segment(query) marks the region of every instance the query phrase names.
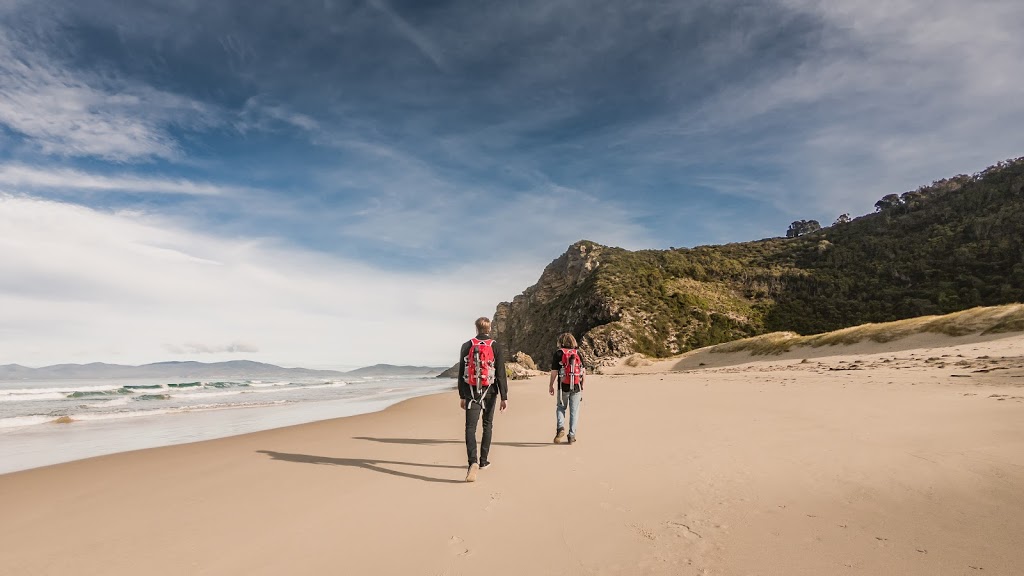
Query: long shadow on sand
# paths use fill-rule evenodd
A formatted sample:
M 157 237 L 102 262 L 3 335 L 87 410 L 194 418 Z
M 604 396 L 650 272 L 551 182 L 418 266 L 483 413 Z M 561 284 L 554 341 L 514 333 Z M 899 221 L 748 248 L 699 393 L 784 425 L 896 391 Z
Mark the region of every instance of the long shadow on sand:
M 383 467 L 380 465 L 405 466 L 413 466 L 433 468 L 464 469 L 464 466 L 443 465 L 355 458 L 337 458 L 300 454 L 284 453 L 266 450 L 257 450 L 258 453 L 266 454 L 275 460 L 302 463 L 354 467 L 406 478 L 435 483 L 463 483 L 462 481 L 450 479 L 435 478 L 412 473 L 398 471 Z
M 385 438 L 363 437 L 353 437 L 353 439 L 395 444 L 422 445 L 465 444 L 463 439 L 454 440 L 448 439 L 428 439 L 406 438 Z M 498 442 L 492 441 L 491 446 L 502 446 L 522 448 L 551 446 L 554 444 L 547 442 L 541 443 L 519 442 Z

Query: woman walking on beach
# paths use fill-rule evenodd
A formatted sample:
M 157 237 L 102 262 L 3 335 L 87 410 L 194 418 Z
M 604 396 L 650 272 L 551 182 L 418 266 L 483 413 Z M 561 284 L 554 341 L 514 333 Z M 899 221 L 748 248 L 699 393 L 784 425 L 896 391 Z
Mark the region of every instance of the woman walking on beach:
M 583 384 L 585 372 L 582 359 L 575 337 L 570 333 L 562 333 L 557 340 L 558 347 L 552 357 L 549 387 L 549 394 L 555 395 L 555 385 L 557 380 L 559 387 L 556 408 L 556 434 L 554 438 L 554 443 L 560 443 L 566 438 L 565 425 L 565 415 L 567 407 L 570 413 L 569 420 L 569 429 L 567 441 L 571 444 L 575 443 L 580 407 L 582 400 Z
M 496 400 L 500 393 L 500 411 L 506 411 L 508 391 L 504 355 L 499 345 L 490 335 L 491 321 L 484 316 L 475 321 L 477 336 L 463 344 L 460 351 L 460 367 L 458 383 L 460 406 L 465 412 L 465 437 L 469 467 L 466 478 L 467 483 L 476 481 L 478 470 L 487 468 L 490 464 L 488 459 Z M 476 434 L 477 423 L 481 418 L 482 413 L 483 429 L 478 462 Z

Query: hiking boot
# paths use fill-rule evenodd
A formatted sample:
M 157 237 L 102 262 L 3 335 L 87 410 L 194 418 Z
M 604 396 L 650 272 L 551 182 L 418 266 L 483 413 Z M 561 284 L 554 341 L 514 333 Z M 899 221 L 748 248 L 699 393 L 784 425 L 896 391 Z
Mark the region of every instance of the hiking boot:
M 477 474 L 480 468 L 477 463 L 472 463 L 469 467 L 466 478 L 466 482 L 475 482 L 477 478 Z
M 569 436 L 568 434 L 568 444 L 573 444 L 576 442 L 576 438 L 575 435 L 570 434 Z
M 481 464 L 480 463 L 479 470 L 482 470 L 486 469 L 491 466 L 491 462 L 485 462 Z
M 565 428 L 558 428 L 555 436 L 553 440 L 554 443 L 558 444 L 562 442 L 566 435 Z

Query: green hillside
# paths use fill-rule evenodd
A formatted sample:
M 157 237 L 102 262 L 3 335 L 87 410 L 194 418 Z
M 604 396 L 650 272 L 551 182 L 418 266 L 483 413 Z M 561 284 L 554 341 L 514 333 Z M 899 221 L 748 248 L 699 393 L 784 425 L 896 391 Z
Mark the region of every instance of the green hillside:
M 777 238 L 718 246 L 632 252 L 581 240 L 546 268 L 539 281 L 511 302 L 499 304 L 495 317 L 496 331 L 512 352 L 524 350 L 544 366 L 557 333 L 568 330 L 580 337 L 584 350 L 595 360 L 638 352 L 654 356 L 666 356 L 698 347 L 776 331 L 814 334 L 870 322 L 882 322 L 930 314 L 943 314 L 973 307 L 1024 301 L 1024 158 L 1001 163 L 973 176 L 955 176 L 901 195 L 889 195 L 878 201 L 876 212 L 792 238 Z

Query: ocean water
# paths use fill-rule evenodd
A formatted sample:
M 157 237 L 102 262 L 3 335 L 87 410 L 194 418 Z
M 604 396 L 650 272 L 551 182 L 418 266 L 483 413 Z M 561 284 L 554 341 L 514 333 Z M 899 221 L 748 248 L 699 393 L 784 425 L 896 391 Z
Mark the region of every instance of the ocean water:
M 340 380 L 263 381 L 258 380 L 216 381 L 100 380 L 0 382 L 0 474 L 117 452 L 204 440 L 380 410 L 407 398 L 454 390 L 453 379 L 387 377 Z

